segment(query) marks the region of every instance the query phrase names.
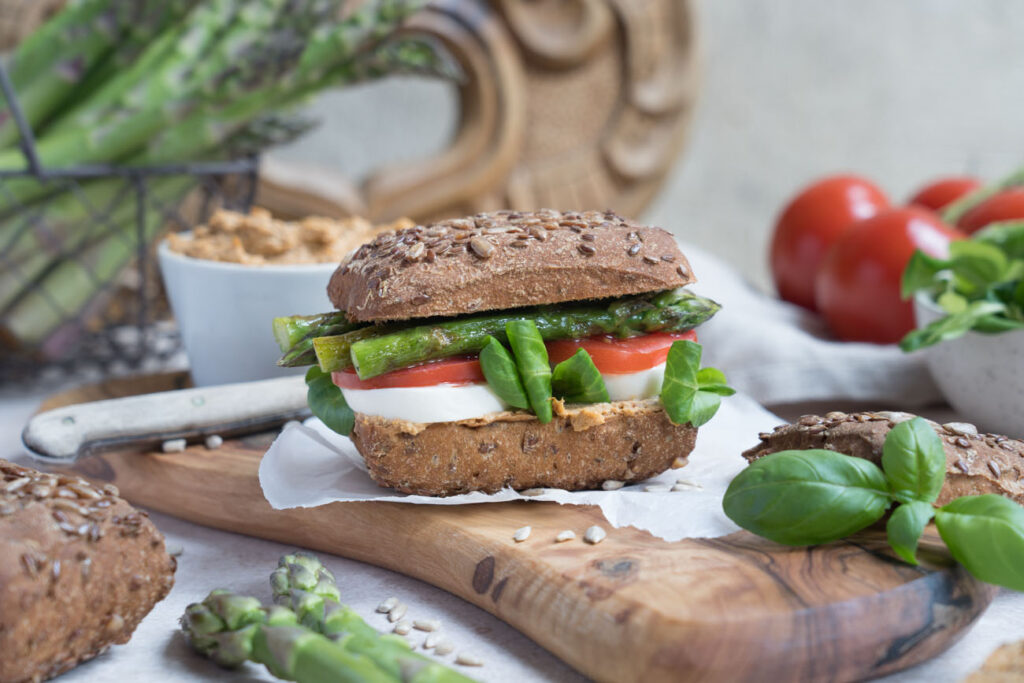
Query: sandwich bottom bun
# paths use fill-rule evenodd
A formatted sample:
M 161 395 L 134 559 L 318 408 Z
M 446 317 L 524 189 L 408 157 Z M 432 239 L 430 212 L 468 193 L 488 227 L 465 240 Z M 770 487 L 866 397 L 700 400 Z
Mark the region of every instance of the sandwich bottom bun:
M 370 476 L 381 486 L 412 494 L 442 496 L 478 491 L 492 493 L 508 487 L 518 490 L 540 487 L 574 490 L 599 488 L 607 479 L 628 482 L 646 479 L 673 467 L 681 467 L 694 447 L 697 431 L 691 424 L 672 425 L 658 398 L 566 407 L 555 400 L 553 421 L 542 425 L 534 415 L 521 411 L 496 413 L 470 420 L 421 424 L 356 413 L 351 439 L 365 460 Z

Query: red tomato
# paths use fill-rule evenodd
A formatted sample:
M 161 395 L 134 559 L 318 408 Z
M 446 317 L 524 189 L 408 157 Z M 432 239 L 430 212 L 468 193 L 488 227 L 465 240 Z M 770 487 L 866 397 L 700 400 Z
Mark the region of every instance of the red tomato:
M 917 247 L 931 256 L 946 258 L 950 241 L 965 238 L 962 233 L 945 225 L 932 211 L 911 207 L 890 209 L 873 217 L 856 223 L 839 238 L 826 257 L 816 281 L 817 304 L 835 335 L 844 341 L 862 341 L 880 343 L 895 343 L 915 326 L 911 302 L 902 300 L 900 294 L 900 282 L 903 270 Z
M 980 187 L 982 182 L 972 177 L 966 176 L 957 176 L 938 179 L 920 188 L 909 200 L 908 204 L 938 211 Z
M 586 349 L 598 370 L 604 374 L 624 374 L 645 370 L 665 362 L 672 342 L 683 339 L 696 342 L 696 334 L 693 330 L 682 333 L 655 333 L 624 339 L 607 336 L 573 340 L 559 340 L 546 343 L 550 363 L 556 364 L 572 356 L 580 348 Z
M 993 222 L 1024 219 L 1024 188 L 1013 188 L 998 193 L 966 212 L 957 223 L 957 227 L 969 234 L 976 232 Z
M 815 310 L 815 276 L 829 248 L 853 222 L 872 216 L 889 206 L 889 202 L 881 190 L 866 179 L 850 175 L 838 175 L 823 179 L 806 188 L 787 205 L 777 220 L 771 245 L 770 262 L 773 277 L 780 296 L 785 300 Z
M 464 384 L 485 381 L 478 357 L 457 357 L 428 362 L 396 370 L 364 380 L 360 379 L 353 368 L 332 373 L 333 381 L 337 386 L 348 389 L 368 389 L 430 386 L 443 383 Z

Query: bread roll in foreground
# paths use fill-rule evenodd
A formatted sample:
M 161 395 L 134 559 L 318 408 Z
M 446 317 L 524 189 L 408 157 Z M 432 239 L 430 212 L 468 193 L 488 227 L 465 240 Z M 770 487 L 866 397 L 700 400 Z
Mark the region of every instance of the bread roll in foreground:
M 574 406 L 567 409 L 557 401 L 554 421 L 541 425 L 532 414 L 521 411 L 498 413 L 481 418 L 455 422 L 411 423 L 358 414 L 351 438 L 365 460 L 372 478 L 378 483 L 409 494 L 445 496 L 475 491 L 492 493 L 508 486 L 517 490 L 539 487 L 563 488 L 569 490 L 599 488 L 607 479 L 627 482 L 644 480 L 672 467 L 682 467 L 695 442 L 697 430 L 689 424 L 673 425 L 657 399 Z
M 103 652 L 109 645 L 127 642 L 140 621 L 171 590 L 176 562 L 165 550 L 164 539 L 146 515 L 119 498 L 113 486 L 99 488 L 78 477 L 43 473 L 0 459 L 0 682 L 40 681 L 51 678 Z
M 937 504 L 943 505 L 958 497 L 992 493 L 1002 495 L 1024 505 L 1024 442 L 1001 435 L 980 433 L 973 425 L 965 423 L 949 423 L 942 425 L 928 421 L 941 438 L 947 459 L 947 476 Z M 801 417 L 796 423 L 777 426 L 773 432 L 760 434 L 761 443 L 742 454 L 749 462 L 773 453 L 786 450 L 826 449 L 866 459 L 880 465 L 884 441 L 888 432 L 897 424 L 916 417 L 910 413 L 881 411 L 852 413 L 831 412 L 823 416 L 810 415 Z

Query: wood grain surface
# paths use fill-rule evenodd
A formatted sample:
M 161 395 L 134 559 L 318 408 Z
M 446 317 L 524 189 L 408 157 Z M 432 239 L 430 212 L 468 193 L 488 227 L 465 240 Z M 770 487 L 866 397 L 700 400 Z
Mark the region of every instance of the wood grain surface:
M 870 678 L 909 667 L 944 651 L 989 604 L 996 590 L 975 580 L 951 561 L 932 529 L 921 543 L 922 568 L 897 561 L 886 548 L 883 530 L 868 530 L 846 541 L 810 549 L 782 547 L 744 532 L 721 538 L 666 543 L 633 528 L 610 529 L 597 509 L 544 503 L 510 503 L 447 507 L 376 503 L 338 503 L 311 509 L 275 511 L 263 500 L 256 474 L 259 459 L 274 435 L 264 434 L 229 441 L 215 452 L 198 445 L 178 454 L 111 453 L 81 460 L 77 471 L 96 480 L 115 483 L 130 501 L 200 524 L 354 558 L 421 579 L 461 597 L 514 626 L 582 672 L 600 681 L 849 681 Z M 182 375 L 168 375 L 136 381 L 114 381 L 53 397 L 43 408 L 185 385 Z M 579 537 L 589 525 L 601 524 L 609 531 L 606 541 L 593 547 L 578 540 L 555 545 L 553 538 L 562 529 L 573 529 Z M 528 541 L 516 544 L 512 531 L 526 524 L 534 528 Z

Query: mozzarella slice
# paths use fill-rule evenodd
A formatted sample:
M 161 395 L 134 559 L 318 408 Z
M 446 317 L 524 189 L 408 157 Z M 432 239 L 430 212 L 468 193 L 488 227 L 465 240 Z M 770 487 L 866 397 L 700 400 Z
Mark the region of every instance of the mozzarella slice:
M 468 384 L 440 384 L 422 387 L 385 388 L 361 390 L 342 388 L 344 398 L 354 412 L 391 419 L 395 419 L 418 423 L 445 422 L 475 418 L 490 413 L 503 411 L 509 408 L 486 383 Z
M 602 374 L 611 401 L 637 400 L 656 397 L 660 394 L 665 370 L 665 363 L 639 372 L 623 374 Z

